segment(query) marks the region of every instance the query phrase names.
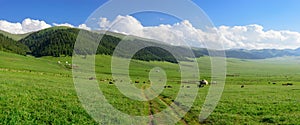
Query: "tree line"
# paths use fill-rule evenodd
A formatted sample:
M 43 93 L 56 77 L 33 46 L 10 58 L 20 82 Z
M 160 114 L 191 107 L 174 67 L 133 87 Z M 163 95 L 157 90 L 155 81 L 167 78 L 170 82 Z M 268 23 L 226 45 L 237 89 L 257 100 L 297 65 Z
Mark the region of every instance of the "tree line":
M 122 39 L 124 41 L 123 37 L 118 37 L 111 35 L 103 34 L 95 32 L 87 31 L 80 31 L 79 29 L 71 28 L 49 28 L 44 30 L 43 30 L 32 33 L 26 37 L 18 41 L 13 40 L 1 34 L 0 35 L 0 39 L 1 43 L 0 50 L 10 52 L 12 52 L 23 55 L 31 55 L 36 57 L 49 56 L 57 57 L 66 56 L 71 56 L 74 54 L 87 55 L 95 53 L 98 54 L 113 55 L 115 49 Z M 165 61 L 174 63 L 178 63 L 173 54 L 164 49 L 165 48 L 172 50 L 170 46 L 139 39 L 137 38 L 132 39 L 124 40 L 131 43 L 128 47 L 133 47 L 126 49 L 131 49 L 137 47 L 137 43 L 141 43 L 150 44 L 150 47 L 147 47 L 140 50 L 133 56 L 133 60 L 134 59 L 146 61 Z M 74 46 L 76 41 L 79 46 L 83 46 L 81 48 L 74 50 Z M 117 56 L 126 57 L 130 57 L 125 52 Z M 177 55 L 181 59 L 185 59 L 184 55 Z M 92 50 L 93 47 L 98 45 L 97 50 Z M 81 34 L 79 38 L 78 36 L 79 32 Z

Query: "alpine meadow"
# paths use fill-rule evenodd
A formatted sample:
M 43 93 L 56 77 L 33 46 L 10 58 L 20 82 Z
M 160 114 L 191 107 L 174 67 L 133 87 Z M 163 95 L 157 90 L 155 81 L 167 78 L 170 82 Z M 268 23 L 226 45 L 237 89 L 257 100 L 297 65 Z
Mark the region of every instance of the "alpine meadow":
M 62 27 L 55 27 L 28 34 L 18 41 L 16 41 L 8 34 L 1 35 L 1 41 L 0 64 L 0 73 L 1 77 L 0 81 L 1 89 L 0 103 L 1 107 L 0 119 L 1 124 L 98 124 L 85 110 L 78 99 L 73 82 L 72 75 L 72 68 L 76 68 L 76 64 L 72 64 L 71 52 L 75 42 L 77 29 Z M 176 124 L 298 124 L 300 120 L 296 117 L 300 116 L 299 89 L 300 91 L 299 64 L 299 57 L 294 56 L 263 59 L 249 59 L 227 58 L 227 75 L 226 84 L 221 99 L 213 113 L 203 122 L 199 123 L 198 116 L 200 112 L 210 85 L 199 88 L 198 95 L 192 107 L 182 119 Z M 170 54 L 163 50 L 158 48 L 148 48 L 138 52 L 130 63 L 130 76 L 135 86 L 141 89 L 149 88 L 150 84 L 148 74 L 151 69 L 155 67 L 159 67 L 165 69 L 168 80 L 166 86 L 161 94 L 150 101 L 135 101 L 131 100 L 122 94 L 114 84 L 111 73 L 111 53 L 116 45 L 124 35 L 112 33 L 105 35 L 102 43 L 98 48 L 95 64 L 97 78 L 87 77 L 82 77 L 82 79 L 96 79 L 101 89 L 109 103 L 121 111 L 130 115 L 145 116 L 157 113 L 174 103 L 180 105 L 174 101 L 180 88 L 185 87 L 196 87 L 194 86 L 182 86 L 180 83 L 180 72 L 178 63 L 173 61 L 175 59 Z M 199 66 L 200 74 L 200 78 L 210 81 L 211 69 L 210 57 L 205 54 L 205 49 L 200 49 L 193 52 L 202 54 L 196 57 Z M 87 60 L 92 59 L 87 50 L 85 55 L 82 59 Z M 141 40 L 137 36 L 129 39 Z M 154 54 L 161 54 L 165 56 L 157 56 Z M 185 48 L 177 48 L 183 51 Z M 88 32 L 92 35 L 97 33 Z
M 174 125 L 300 125 L 300 0 L 295 0 L 276 1 L 272 0 L 41 0 L 0 0 L 0 67 L 0 125 Z

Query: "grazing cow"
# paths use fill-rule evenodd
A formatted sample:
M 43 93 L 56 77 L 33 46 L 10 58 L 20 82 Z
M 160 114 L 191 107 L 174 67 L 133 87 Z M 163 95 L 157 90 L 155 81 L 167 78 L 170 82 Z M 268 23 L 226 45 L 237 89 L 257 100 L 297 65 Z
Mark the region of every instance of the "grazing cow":
M 198 87 L 200 88 L 206 86 L 204 85 L 208 85 L 208 84 L 207 80 L 203 80 L 199 81 L 199 83 Z
M 277 84 L 275 83 L 274 81 L 273 85 Z
M 97 78 L 91 77 L 90 76 L 89 80 L 95 80 Z
M 110 80 L 109 84 L 113 84 L 112 80 L 111 82 Z
M 138 79 L 137 81 L 136 79 L 135 83 L 139 83 Z
M 287 84 L 281 84 L 284 86 L 292 86 L 294 84 L 290 83 L 285 83 Z
M 241 84 L 241 88 L 244 88 L 246 86 L 242 85 Z
M 168 85 L 170 86 L 164 86 L 164 88 L 172 88 L 172 86 Z

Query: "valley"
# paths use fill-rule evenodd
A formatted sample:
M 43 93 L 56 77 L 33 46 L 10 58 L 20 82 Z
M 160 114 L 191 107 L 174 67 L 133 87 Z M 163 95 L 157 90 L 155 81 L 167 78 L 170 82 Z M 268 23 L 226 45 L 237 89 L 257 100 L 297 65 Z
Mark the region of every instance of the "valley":
M 1 124 L 43 124 L 47 123 L 62 124 L 98 124 L 86 112 L 78 99 L 73 82 L 71 69 L 65 66 L 64 62 L 68 61 L 72 64 L 72 57 L 47 57 L 37 58 L 30 56 L 25 56 L 4 52 L 0 52 L 0 73 L 1 77 L 0 82 L 1 95 L 0 99 L 1 111 L 0 116 Z M 300 85 L 299 71 L 300 67 L 297 58 L 290 57 L 290 62 L 284 63 L 285 58 L 281 58 L 282 64 L 278 59 L 256 60 L 227 59 L 227 76 L 226 83 L 222 97 L 215 110 L 203 123 L 208 124 L 270 124 L 274 123 L 279 124 L 296 124 L 300 122 L 297 118 L 300 114 L 299 95 Z M 172 103 L 181 85 L 176 82 L 179 78 L 178 65 L 173 63 L 154 61 L 147 62 L 136 60 L 132 60 L 130 64 L 130 76 L 133 81 L 138 80 L 141 82 L 132 84 L 143 89 L 151 84 L 147 82 L 148 76 L 147 68 L 160 67 L 165 70 L 168 77 L 167 85 L 172 86 L 172 88 L 165 88 L 161 94 L 156 98 L 148 102 L 133 101 L 123 96 L 113 84 L 109 84 L 109 79 L 112 79 L 110 64 L 111 56 L 105 55 L 96 55 L 96 74 L 99 87 L 111 105 L 124 113 L 140 116 L 145 116 L 160 112 Z M 199 124 L 198 117 L 203 103 L 209 87 L 209 85 L 199 89 L 198 95 L 191 109 L 177 124 Z M 200 78 L 209 80 L 210 72 L 210 64 L 209 57 L 199 57 L 198 61 L 200 72 Z M 291 86 L 285 86 L 281 85 L 289 82 L 294 84 Z M 105 123 L 108 121 L 98 121 L 99 122 Z M 58 65 L 58 61 L 64 63 Z M 82 79 L 89 79 L 89 77 L 85 77 Z M 240 87 L 244 84 L 244 88 Z M 88 55 L 87 59 L 91 58 Z M 277 60 L 277 63 L 273 61 Z

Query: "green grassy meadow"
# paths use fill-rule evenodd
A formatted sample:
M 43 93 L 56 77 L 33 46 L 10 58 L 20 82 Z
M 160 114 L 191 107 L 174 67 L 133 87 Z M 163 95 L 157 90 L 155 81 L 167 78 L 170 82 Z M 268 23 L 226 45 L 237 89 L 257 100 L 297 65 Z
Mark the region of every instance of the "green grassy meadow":
M 71 63 L 72 57 L 47 57 L 37 58 L 29 56 L 22 56 L 4 52 L 0 52 L 0 124 L 99 124 L 85 111 L 78 98 L 75 89 L 72 76 L 72 71 L 69 66 L 65 65 L 66 60 Z M 300 118 L 300 63 L 296 57 L 285 57 L 276 59 L 254 60 L 227 59 L 227 76 L 225 88 L 221 99 L 213 113 L 202 124 L 300 124 Z M 108 101 L 116 108 L 124 113 L 137 116 L 146 116 L 160 112 L 171 104 L 175 98 L 181 86 L 177 81 L 180 80 L 179 65 L 165 62 L 148 62 L 132 60 L 130 64 L 130 76 L 133 81 L 137 80 L 141 83 L 133 83 L 138 87 L 142 89 L 149 87 L 148 76 L 150 70 L 155 67 L 159 67 L 165 70 L 168 78 L 167 84 L 173 88 L 165 88 L 163 92 L 156 98 L 150 101 L 134 101 L 127 98 L 112 84 L 108 84 L 111 78 L 112 80 L 110 63 L 111 57 L 103 55 L 97 55 L 95 63 L 97 80 L 102 91 Z M 199 124 L 198 118 L 208 90 L 209 86 L 199 89 L 198 95 L 191 109 L 177 124 Z M 200 78 L 210 80 L 210 57 L 202 57 L 198 59 L 200 72 Z M 283 86 L 284 83 L 293 83 L 293 86 Z M 240 88 L 242 84 L 245 88 Z M 89 77 L 84 78 L 82 79 L 89 79 Z M 58 61 L 62 62 L 59 65 Z
M 0 33 L 10 38 L 12 38 L 12 39 L 17 41 L 23 38 L 24 38 L 30 34 L 31 33 L 21 34 L 13 34 L 0 30 Z

